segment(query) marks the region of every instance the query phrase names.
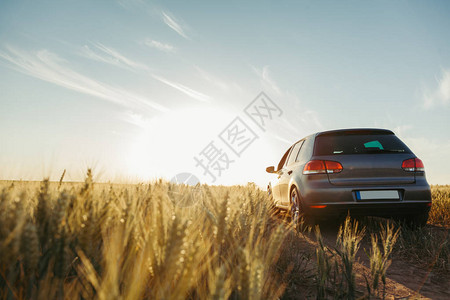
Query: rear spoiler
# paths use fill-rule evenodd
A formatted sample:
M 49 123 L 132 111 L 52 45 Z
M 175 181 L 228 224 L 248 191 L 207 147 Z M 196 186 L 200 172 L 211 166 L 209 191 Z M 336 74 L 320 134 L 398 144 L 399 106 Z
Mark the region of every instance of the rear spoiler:
M 344 129 L 328 131 L 317 133 L 316 137 L 317 136 L 331 136 L 350 135 L 378 135 L 382 134 L 387 135 L 394 135 L 394 134 L 391 130 L 383 129 L 372 129 L 369 128 L 365 129 Z

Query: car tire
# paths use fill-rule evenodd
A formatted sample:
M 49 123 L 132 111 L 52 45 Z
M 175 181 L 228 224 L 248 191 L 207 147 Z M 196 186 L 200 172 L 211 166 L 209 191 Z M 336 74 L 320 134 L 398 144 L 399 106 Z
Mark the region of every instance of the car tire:
M 300 208 L 299 203 L 300 203 L 297 189 L 295 187 L 291 190 L 290 197 L 290 202 L 289 213 L 291 220 L 291 222 L 295 229 L 299 228 L 300 218 Z
M 302 203 L 300 196 L 296 187 L 293 187 L 290 194 L 290 204 L 289 213 L 291 218 L 291 222 L 296 230 L 299 230 L 302 225 L 304 224 L 311 225 L 315 222 L 314 221 L 312 217 L 306 214 L 303 208 Z M 303 223 L 302 222 L 302 217 L 303 219 Z

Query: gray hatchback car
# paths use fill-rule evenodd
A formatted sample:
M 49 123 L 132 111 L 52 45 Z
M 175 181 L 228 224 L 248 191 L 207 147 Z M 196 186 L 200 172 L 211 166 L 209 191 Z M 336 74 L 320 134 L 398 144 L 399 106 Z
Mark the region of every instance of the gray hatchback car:
M 422 161 L 390 130 L 380 129 L 346 129 L 321 132 L 305 137 L 291 146 L 282 157 L 276 169 L 272 165 L 265 170 L 278 176 L 268 184 L 268 192 L 276 207 L 288 210 L 294 222 L 298 222 L 301 215 L 308 221 L 345 215 L 358 215 L 400 218 L 415 225 L 422 226 L 426 224 L 431 204 L 431 191 L 426 179 Z

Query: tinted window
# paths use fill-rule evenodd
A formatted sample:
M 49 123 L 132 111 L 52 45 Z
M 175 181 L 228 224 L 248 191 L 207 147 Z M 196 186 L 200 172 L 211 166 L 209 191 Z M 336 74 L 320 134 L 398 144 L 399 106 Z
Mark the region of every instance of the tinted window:
M 373 134 L 369 135 L 335 135 L 317 136 L 314 149 L 314 155 L 331 155 L 354 154 L 392 153 L 411 153 L 408 147 L 394 135 L 390 134 L 386 134 L 376 135 Z
M 280 170 L 282 168 L 286 161 L 288 155 L 291 149 L 290 147 L 285 153 L 279 163 L 277 167 L 277 170 Z
M 301 141 L 294 145 L 294 146 L 288 159 L 287 165 L 289 165 L 296 161 L 297 156 L 300 148 L 303 143 L 303 141 Z
M 296 161 L 301 162 L 299 163 L 304 163 L 310 159 L 312 154 L 312 144 L 313 138 L 310 137 L 305 140 L 303 145 L 297 157 Z

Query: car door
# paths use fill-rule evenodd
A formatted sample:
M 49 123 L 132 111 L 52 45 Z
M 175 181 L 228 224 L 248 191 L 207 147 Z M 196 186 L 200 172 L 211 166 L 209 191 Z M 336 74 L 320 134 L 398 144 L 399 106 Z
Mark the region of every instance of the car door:
M 286 162 L 282 168 L 278 173 L 279 179 L 280 204 L 284 206 L 289 206 L 289 191 L 288 191 L 290 179 L 292 175 L 293 167 L 295 163 L 300 149 L 304 141 L 302 140 L 292 146 Z
M 290 147 L 284 154 L 278 164 L 276 169 L 275 174 L 277 177 L 271 181 L 272 196 L 274 201 L 276 205 L 280 205 L 280 190 L 279 181 L 280 177 L 279 172 L 282 169 L 286 162 L 288 156 L 292 147 Z

